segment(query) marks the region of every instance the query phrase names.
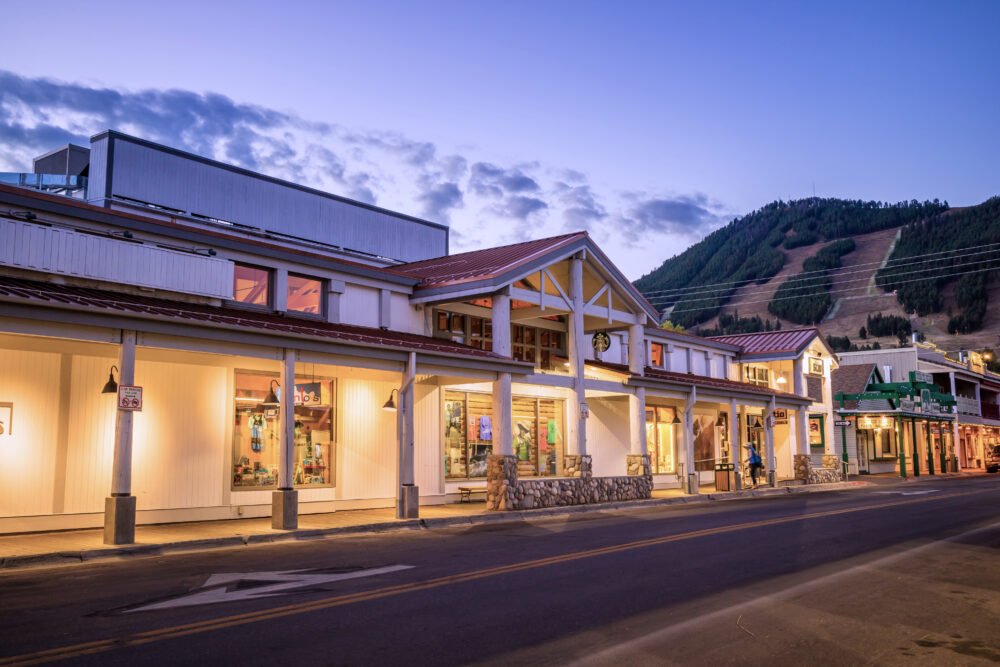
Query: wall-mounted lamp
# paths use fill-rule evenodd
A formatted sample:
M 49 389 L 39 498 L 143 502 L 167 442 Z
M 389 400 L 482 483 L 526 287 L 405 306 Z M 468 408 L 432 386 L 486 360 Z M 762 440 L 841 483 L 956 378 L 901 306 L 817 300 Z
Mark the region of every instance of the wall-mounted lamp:
M 673 419 L 671 422 L 672 425 L 677 425 L 682 423 L 681 419 L 679 418 L 678 411 L 674 408 L 673 415 Z
M 114 373 L 120 370 L 114 364 L 109 371 L 109 377 L 102 390 L 101 394 L 117 394 L 118 389 L 118 385 L 114 378 Z
M 280 384 L 277 380 L 273 379 L 270 382 L 268 393 L 262 403 L 263 406 L 268 407 L 279 407 L 280 402 L 275 390 L 275 387 L 280 388 Z
M 395 393 L 398 397 L 398 390 L 393 389 L 390 393 L 388 400 L 383 405 L 382 409 L 387 412 L 396 412 L 397 408 L 393 396 Z

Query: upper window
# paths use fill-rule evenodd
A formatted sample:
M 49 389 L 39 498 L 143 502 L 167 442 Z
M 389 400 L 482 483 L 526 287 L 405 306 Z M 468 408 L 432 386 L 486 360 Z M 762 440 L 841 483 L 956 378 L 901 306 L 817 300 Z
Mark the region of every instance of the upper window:
M 236 263 L 234 273 L 234 300 L 245 304 L 265 307 L 271 305 L 271 294 L 272 274 L 270 270 Z
M 664 368 L 664 346 L 659 343 L 650 343 L 650 357 L 651 357 L 649 365 L 655 368 Z
M 769 369 L 765 367 L 753 366 L 744 366 L 744 380 L 749 383 L 765 387 L 769 387 Z
M 313 278 L 289 274 L 288 278 L 287 299 L 287 310 L 297 312 L 318 315 L 322 315 L 322 280 Z

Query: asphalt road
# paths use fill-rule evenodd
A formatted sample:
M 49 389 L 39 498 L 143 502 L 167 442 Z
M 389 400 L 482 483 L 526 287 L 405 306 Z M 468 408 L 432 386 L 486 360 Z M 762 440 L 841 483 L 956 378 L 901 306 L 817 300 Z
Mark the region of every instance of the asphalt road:
M 728 501 L 710 504 L 582 514 L 509 524 L 319 540 L 0 574 L 0 665 L 60 661 L 66 664 L 122 665 L 197 664 L 281 665 L 624 664 L 732 665 L 747 664 L 985 664 L 1000 662 L 1000 476 L 877 486 L 857 490 Z

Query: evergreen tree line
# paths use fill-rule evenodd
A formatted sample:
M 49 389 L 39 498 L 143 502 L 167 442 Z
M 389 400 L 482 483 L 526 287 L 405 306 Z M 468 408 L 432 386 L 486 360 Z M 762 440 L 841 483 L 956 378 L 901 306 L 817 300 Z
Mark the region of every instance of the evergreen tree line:
M 818 324 L 828 311 L 832 302 L 830 292 L 833 282 L 830 271 L 842 266 L 842 257 L 854 251 L 856 247 L 854 240 L 849 238 L 839 240 L 825 246 L 815 255 L 805 260 L 803 264 L 803 276 L 786 280 L 778 289 L 768 307 L 769 312 L 777 317 L 801 324 Z
M 870 344 L 866 344 L 860 346 L 852 342 L 848 336 L 837 337 L 839 336 L 828 335 L 826 338 L 827 343 L 835 353 L 846 352 L 876 350 L 882 349 L 881 345 L 878 341 L 874 341 Z
M 884 315 L 879 312 L 867 315 L 866 324 L 859 331 L 859 337 L 865 339 L 869 337 L 881 337 L 894 336 L 903 340 L 908 339 L 912 332 L 911 322 L 907 318 L 895 315 Z

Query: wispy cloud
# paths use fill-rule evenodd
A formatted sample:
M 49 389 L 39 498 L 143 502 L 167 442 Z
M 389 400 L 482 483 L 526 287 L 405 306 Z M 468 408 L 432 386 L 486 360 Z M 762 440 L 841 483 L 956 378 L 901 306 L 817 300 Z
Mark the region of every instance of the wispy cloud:
M 633 248 L 647 240 L 672 236 L 690 242 L 721 223 L 725 207 L 698 193 L 667 196 L 634 191 L 609 195 L 597 191 L 582 171 L 524 160 L 508 166 L 482 155 L 459 154 L 390 129 L 359 129 L 235 101 L 218 93 L 170 89 L 123 90 L 28 77 L 0 70 L 0 170 L 19 171 L 28 169 L 33 157 L 66 143 L 88 144 L 90 135 L 110 128 L 254 170 L 452 225 L 453 247 L 464 249 L 560 233 L 568 229 L 588 229 L 607 243 Z

